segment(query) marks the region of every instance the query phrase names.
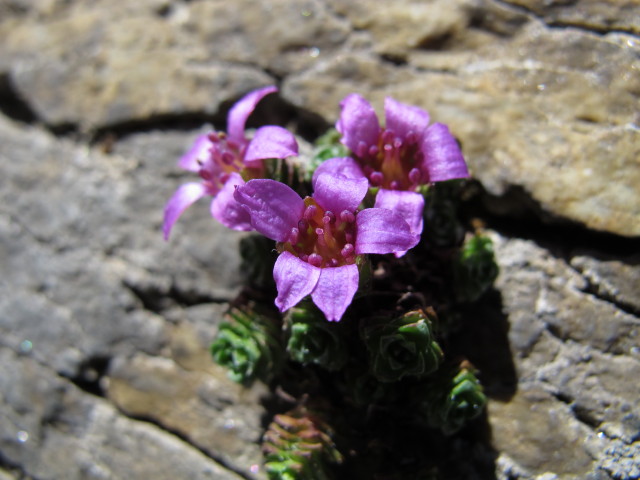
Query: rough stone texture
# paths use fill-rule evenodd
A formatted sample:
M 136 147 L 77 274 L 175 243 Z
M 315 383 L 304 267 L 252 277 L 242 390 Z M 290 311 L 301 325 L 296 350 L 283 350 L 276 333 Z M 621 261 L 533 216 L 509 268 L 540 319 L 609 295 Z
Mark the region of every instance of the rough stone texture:
M 355 89 L 379 105 L 386 94 L 430 109 L 434 119 L 450 124 L 462 143 L 473 170 L 490 192 L 498 196 L 516 187 L 524 191 L 547 213 L 585 223 L 588 227 L 629 236 L 640 235 L 639 157 L 638 102 L 640 83 L 637 38 L 632 35 L 640 20 L 639 2 L 508 2 L 472 0 L 417 2 L 406 0 L 384 4 L 370 0 L 335 2 L 281 0 L 257 5 L 253 2 L 172 2 L 165 0 L 146 0 L 115 9 L 107 0 L 95 2 L 44 2 L 37 7 L 14 1 L 3 7 L 8 13 L 0 24 L 0 34 L 7 39 L 0 48 L 0 74 L 20 98 L 27 99 L 33 115 L 54 128 L 75 127 L 85 131 L 161 117 L 212 115 L 227 101 L 250 89 L 283 78 L 284 98 L 333 122 L 338 114 L 337 101 Z M 559 23 L 573 28 L 548 28 Z
M 209 361 L 207 347 L 224 310 L 239 288 L 237 244 L 241 236 L 211 221 L 205 201 L 191 208 L 177 224 L 169 245 L 160 238 L 162 207 L 175 188 L 187 178 L 174 164 L 197 133 L 193 125 L 222 119 L 232 101 L 256 86 L 277 83 L 292 126 L 308 132 L 337 120 L 339 99 L 354 90 L 364 95 L 379 109 L 386 94 L 428 108 L 434 121 L 447 122 L 460 141 L 474 174 L 489 194 L 479 214 L 519 227 L 493 233 L 501 274 L 495 289 L 480 304 L 469 350 L 491 398 L 486 417 L 496 455 L 494 479 L 597 480 L 640 478 L 640 299 L 640 266 L 637 240 L 626 238 L 640 235 L 639 20 L 640 2 L 451 0 L 379 2 L 371 0 L 280 0 L 275 2 L 146 0 L 115 6 L 109 0 L 0 1 L 0 269 L 0 473 L 0 478 L 262 478 L 258 440 L 262 432 L 264 386 L 240 389 Z M 571 235 L 562 236 L 562 222 L 573 221 Z M 550 225 L 520 214 L 531 209 Z M 609 232 L 605 242 L 595 231 Z
M 241 478 L 174 436 L 152 425 L 125 417 L 106 401 L 86 394 L 33 358 L 18 354 L 1 345 L 0 355 L 3 414 L 0 419 L 2 458 L 19 473 L 35 478 L 91 479 L 126 478 L 198 479 L 203 478 L 232 480 Z
M 546 22 L 556 26 L 576 26 L 600 32 L 617 31 L 631 32 L 636 34 L 640 33 L 640 3 L 636 0 L 618 0 L 610 1 L 588 0 L 575 0 L 571 1 L 561 0 L 541 1 L 531 0 L 504 0 L 505 3 L 521 6 L 544 18 Z
M 193 307 L 186 312 L 188 320 L 179 324 L 173 329 L 169 345 L 171 353 L 170 358 L 136 354 L 131 358 L 115 360 L 109 373 L 108 396 L 120 408 L 129 415 L 151 419 L 164 427 L 183 436 L 200 449 L 247 474 L 257 471 L 261 463 L 261 453 L 258 445 L 262 432 L 261 417 L 265 412 L 258 405 L 261 393 L 266 393 L 259 384 L 250 391 L 226 379 L 226 371 L 212 362 L 208 351 L 212 330 L 211 319 L 221 317 L 221 306 L 216 304 L 215 308 L 203 307 Z
M 256 442 L 261 434 L 259 392 L 245 392 L 204 359 L 224 307 L 222 303 L 236 295 L 239 282 L 237 248 L 239 236 L 210 221 L 204 204 L 182 220 L 178 228 L 193 232 L 166 244 L 160 238 L 161 209 L 174 186 L 168 178 L 174 174 L 176 156 L 189 142 L 191 135 L 160 133 L 142 135 L 120 145 L 123 151 L 136 152 L 136 157 L 105 153 L 55 138 L 34 128 L 21 129 L 4 119 L 0 120 L 0 159 L 2 167 L 1 270 L 12 274 L 0 279 L 0 348 L 15 364 L 28 357 L 32 376 L 8 366 L 2 375 L 3 417 L 27 416 L 30 422 L 12 421 L 3 430 L 0 460 L 36 478 L 125 478 L 129 467 L 133 478 L 148 478 L 162 472 L 162 465 L 152 460 L 157 456 L 170 462 L 176 448 L 187 450 L 194 461 L 183 470 L 166 469 L 165 478 L 237 478 L 216 476 L 225 467 L 248 475 L 262 459 Z M 84 432 L 74 443 L 67 439 L 69 451 L 79 442 L 104 444 L 104 451 L 92 456 L 89 447 L 69 465 L 55 464 L 62 471 L 47 474 L 47 462 L 55 463 L 51 453 L 35 454 L 33 449 L 25 450 L 15 436 L 22 430 L 32 438 L 60 436 L 70 429 Z M 144 452 L 107 439 L 122 436 L 122 442 L 138 441 L 128 431 L 131 422 L 114 408 L 114 404 L 129 415 L 160 426 L 166 432 L 143 425 L 139 436 L 159 435 L 159 439 Z M 84 408 L 67 412 L 67 390 Z M 63 425 L 46 417 L 60 409 L 67 418 Z M 7 397 L 17 386 L 25 390 L 17 404 Z M 74 382 L 90 393 L 113 399 L 111 405 L 73 387 Z M 56 380 L 51 386 L 37 387 L 49 377 Z M 184 410 L 176 408 L 179 390 Z M 95 410 L 98 420 L 88 423 Z M 112 430 L 100 433 L 106 423 Z M 99 469 L 82 475 L 88 467 Z M 188 411 L 189 421 L 179 415 Z M 139 464 L 139 457 L 152 459 Z
M 518 381 L 518 391 L 506 402 L 496 401 L 489 404 L 489 422 L 492 427 L 494 444 L 501 455 L 506 457 L 521 477 L 531 478 L 549 471 L 564 479 L 601 478 L 596 474 L 605 472 L 616 478 L 636 478 L 640 473 L 639 460 L 625 461 L 627 449 L 637 450 L 640 445 L 640 385 L 633 380 L 640 374 L 640 353 L 639 349 L 640 320 L 635 316 L 624 313 L 616 305 L 585 291 L 588 280 L 563 260 L 555 258 L 532 242 L 495 237 L 501 273 L 496 286 L 500 292 L 504 311 L 508 313 L 509 324 L 508 339 Z
M 592 228 L 633 236 L 640 235 L 640 198 L 638 194 L 640 146 L 637 108 L 640 82 L 637 38 L 620 34 L 598 36 L 578 28 L 552 29 L 538 20 L 496 2 L 480 1 L 419 3 L 407 1 L 389 3 L 382 11 L 374 8 L 374 2 L 335 2 L 334 8 L 353 19 L 354 25 L 367 29 L 367 34 L 353 37 L 343 50 L 319 62 L 316 67 L 285 78 L 283 94 L 296 104 L 318 110 L 327 118 L 336 119 L 338 101 L 355 89 L 370 99 L 381 112 L 383 98 L 388 95 L 426 107 L 436 121 L 448 123 L 460 140 L 473 171 L 491 193 L 501 195 L 513 188 L 522 189 L 548 213 L 579 221 Z M 408 29 L 393 28 L 407 17 L 411 18 Z
M 638 266 L 640 262 L 640 257 L 636 256 L 626 259 L 628 264 L 610 257 L 606 258 L 593 259 L 587 255 L 575 255 L 571 260 L 571 265 L 585 276 L 588 288 L 592 290 L 598 295 L 615 303 L 625 309 L 637 312 L 640 311 L 640 298 L 638 294 L 640 290 L 640 270 Z
M 20 96 L 29 99 L 29 104 L 37 116 L 50 125 L 78 125 L 84 129 L 148 118 L 155 115 L 177 115 L 195 112 L 215 113 L 223 101 L 269 82 L 269 76 L 254 67 L 217 58 L 211 52 L 213 45 L 201 40 L 196 43 L 194 27 L 186 23 L 190 16 L 164 14 L 168 2 L 154 0 L 129 3 L 114 9 L 112 2 L 61 2 L 48 13 L 6 19 L 0 28 L 3 39 L 2 55 L 12 83 Z M 204 21 L 208 17 L 197 17 Z

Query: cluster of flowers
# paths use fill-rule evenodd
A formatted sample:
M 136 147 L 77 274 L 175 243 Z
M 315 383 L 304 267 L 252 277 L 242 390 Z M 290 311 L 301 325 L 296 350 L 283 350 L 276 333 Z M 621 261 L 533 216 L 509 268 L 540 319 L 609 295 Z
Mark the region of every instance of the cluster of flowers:
M 246 286 L 229 307 L 210 348 L 214 362 L 226 367 L 230 378 L 246 385 L 259 378 L 296 407 L 275 415 L 262 440 L 266 473 L 274 480 L 326 480 L 334 470 L 342 478 L 371 478 L 386 471 L 385 459 L 394 451 L 412 471 L 394 478 L 430 478 L 440 459 L 425 457 L 421 443 L 406 443 L 408 425 L 420 436 L 436 430 L 450 436 L 482 412 L 486 399 L 474 368 L 456 348 L 448 356 L 441 346 L 450 346 L 468 311 L 467 306 L 486 293 L 498 274 L 490 240 L 461 219 L 460 199 L 471 191 L 473 183 L 459 180 L 470 176 L 460 149 L 445 124 L 432 123 L 425 110 L 386 98 L 383 126 L 370 103 L 355 93 L 343 99 L 337 125 L 315 141 L 312 156 L 300 155 L 295 135 L 280 126 L 263 126 L 250 133 L 246 131 L 247 120 L 264 97 L 277 91 L 272 85 L 249 93 L 232 107 L 227 117 L 227 132 L 210 132 L 197 138 L 192 148 L 179 160 L 179 167 L 197 173 L 201 180 L 181 185 L 166 205 L 163 228 L 166 240 L 182 212 L 202 197 L 211 197 L 211 215 L 228 228 L 262 235 L 243 235 L 239 246 Z M 361 433 L 351 425 L 359 425 L 370 437 L 366 448 L 361 448 Z
M 381 126 L 375 111 L 368 101 L 358 94 L 350 94 L 340 103 L 341 113 L 336 126 L 342 144 L 350 151 L 350 155 L 326 159 L 310 175 L 313 194 L 303 198 L 288 185 L 269 178 L 266 162 L 271 159 L 289 160 L 298 156 L 298 145 L 293 134 L 280 126 L 264 126 L 256 130 L 251 139 L 247 138 L 245 130 L 246 121 L 257 105 L 266 95 L 276 92 L 276 87 L 270 86 L 251 92 L 235 104 L 228 114 L 227 132 L 212 132 L 198 137 L 194 145 L 179 161 L 179 167 L 199 174 L 200 181 L 181 185 L 165 206 L 163 230 L 167 240 L 175 222 L 188 207 L 201 198 L 211 195 L 211 215 L 226 227 L 241 231 L 254 230 L 275 241 L 279 255 L 275 263 L 273 274 L 277 289 L 276 306 L 284 313 L 309 296 L 329 321 L 340 321 L 358 289 L 361 264 L 367 254 L 393 254 L 398 258 L 418 244 L 423 228 L 424 188 L 432 183 L 468 177 L 468 170 L 457 142 L 444 124 L 430 122 L 429 114 L 418 107 L 407 105 L 390 98 L 385 99 L 385 125 Z

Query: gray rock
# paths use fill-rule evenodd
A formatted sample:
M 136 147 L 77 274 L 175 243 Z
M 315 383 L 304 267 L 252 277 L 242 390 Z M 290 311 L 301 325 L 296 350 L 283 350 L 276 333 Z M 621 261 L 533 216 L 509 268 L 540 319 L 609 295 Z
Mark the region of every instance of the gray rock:
M 640 299 L 638 295 L 640 288 L 640 258 L 632 257 L 622 259 L 608 258 L 594 258 L 584 255 L 577 255 L 571 258 L 571 266 L 577 269 L 585 278 L 587 282 L 586 287 L 594 294 L 617 305 L 624 310 L 630 310 L 636 313 L 640 312 Z
M 622 453 L 633 447 L 640 437 L 640 386 L 634 380 L 640 373 L 640 358 L 637 354 L 639 319 L 618 310 L 609 302 L 595 298 L 582 290 L 586 280 L 562 260 L 553 257 L 532 242 L 494 237 L 501 272 L 496 285 L 501 293 L 504 311 L 508 312 L 509 324 L 508 338 L 518 378 L 517 392 L 508 402 L 490 401 L 488 409 L 494 444 L 524 478 L 529 478 L 549 472 L 564 478 L 578 479 L 604 471 L 611 473 L 615 457 L 622 462 L 618 467 L 632 471 Z M 620 451 L 621 442 L 627 446 Z
M 581 0 L 569 2 L 563 1 L 549 1 L 541 2 L 533 0 L 505 0 L 506 3 L 524 7 L 538 15 L 543 17 L 546 22 L 556 26 L 576 26 L 591 29 L 595 31 L 610 31 L 614 30 L 625 31 L 636 34 L 640 33 L 640 6 L 636 0 L 625 0 L 613 2 L 603 2 L 596 0 Z
M 1 468 L 0 469 L 0 479 L 3 480 L 14 480 L 18 477 L 13 474 L 12 473 Z
M 174 6 L 163 0 L 146 0 L 117 8 L 107 1 L 84 4 L 80 2 L 61 2 L 47 11 L 30 11 L 28 15 L 6 16 L 0 23 L 0 35 L 8 40 L 0 47 L 0 71 L 8 72 L 12 84 L 22 98 L 28 99 L 30 107 L 41 121 L 52 126 L 76 125 L 83 130 L 161 115 L 178 115 L 186 113 L 215 114 L 222 102 L 241 95 L 248 90 L 273 83 L 274 79 L 256 67 L 214 57 L 209 46 L 188 21 L 192 14 L 188 11 L 167 16 Z M 198 22 L 207 22 L 210 17 L 196 16 Z
M 154 353 L 167 341 L 164 322 L 156 313 L 163 305 L 153 304 L 152 296 L 164 295 L 164 302 L 198 302 L 230 299 L 237 290 L 239 258 L 234 250 L 240 237 L 216 224 L 208 215 L 185 215 L 180 226 L 196 233 L 169 244 L 162 241 L 160 228 L 163 206 L 176 184 L 162 181 L 162 166 L 151 160 L 108 156 L 65 142 L 55 142 L 52 137 L 36 130 L 23 132 L 5 122 L 2 126 L 0 153 L 5 186 L 1 194 L 3 203 L 2 242 L 5 253 L 1 258 L 3 271 L 13 272 L 11 278 L 3 278 L 3 290 L 13 294 L 0 297 L 4 312 L 0 327 L 14 347 L 24 340 L 32 341 L 34 353 L 45 363 L 53 362 L 61 372 L 69 373 L 69 364 L 77 366 L 82 358 L 110 356 L 114 353 L 138 350 Z M 164 168 L 173 169 L 175 158 L 165 159 Z M 213 241 L 199 242 L 198 236 L 210 236 Z M 200 212 L 207 208 L 203 201 Z
M 259 444 L 262 433 L 261 418 L 266 412 L 259 405 L 261 398 L 267 394 L 264 385 L 257 383 L 250 389 L 241 386 L 228 379 L 226 370 L 213 363 L 208 348 L 212 341 L 225 308 L 221 305 L 209 304 L 168 311 L 166 316 L 176 322 L 171 328 L 168 346 L 168 357 L 137 354 L 131 357 L 119 357 L 113 361 L 107 379 L 107 395 L 116 406 L 131 416 L 148 419 L 185 438 L 200 450 L 234 468 L 248 477 L 255 478 L 260 471 L 262 460 Z
M 96 397 L 85 395 L 69 382 L 57 377 L 53 371 L 31 358 L 20 357 L 6 347 L 0 347 L 0 396 L 3 405 L 0 417 L 0 449 L 4 460 L 21 472 L 19 478 L 58 479 L 105 479 L 120 478 L 197 479 L 206 478 L 231 480 L 241 478 L 171 434 L 147 422 L 136 421 L 123 416 L 109 403 Z
M 315 67 L 285 78 L 283 96 L 295 104 L 318 112 L 334 121 L 339 114 L 338 103 L 347 93 L 359 92 L 370 100 L 381 113 L 383 97 L 390 95 L 402 101 L 422 106 L 431 113 L 432 120 L 447 123 L 461 142 L 473 173 L 493 195 L 500 196 L 515 189 L 526 192 L 547 214 L 580 222 L 591 228 L 629 236 L 640 236 L 640 198 L 636 186 L 640 181 L 637 159 L 640 155 L 637 105 L 640 82 L 637 43 L 631 36 L 624 42 L 578 29 L 551 29 L 536 19 L 489 1 L 458 1 L 441 8 L 439 1 L 413 8 L 406 1 L 389 4 L 380 16 L 368 2 L 344 2 L 342 11 L 365 31 L 336 54 L 318 63 Z M 410 17 L 420 28 L 396 29 L 392 36 L 385 35 L 396 18 Z M 383 55 L 401 58 L 400 65 L 388 62 Z M 514 207 L 506 200 L 500 205 L 504 211 Z
M 175 346 L 180 315 L 164 317 L 158 313 L 190 303 L 202 303 L 223 308 L 220 303 L 235 296 L 239 283 L 237 244 L 240 235 L 222 228 L 211 219 L 203 202 L 199 214 L 185 215 L 179 226 L 192 233 L 169 245 L 161 240 L 160 225 L 163 206 L 180 179 L 170 182 L 161 172 L 175 169 L 174 142 L 187 145 L 193 135 L 151 135 L 121 143 L 122 150 L 154 152 L 138 158 L 104 154 L 67 141 L 60 141 L 37 129 L 22 129 L 2 118 L 0 125 L 0 152 L 3 186 L 0 246 L 2 272 L 12 272 L 0 280 L 0 346 L 33 359 L 30 369 L 46 364 L 51 370 L 37 373 L 45 378 L 55 372 L 100 395 L 109 387 L 109 367 L 115 370 L 134 355 L 151 355 L 157 363 L 166 349 L 184 350 Z M 235 432 L 243 438 L 245 450 L 258 435 L 255 424 L 242 423 L 243 409 L 234 412 Z M 208 318 L 196 315 L 193 325 L 210 342 L 216 317 L 209 312 Z M 55 397 L 43 392 L 41 397 L 52 401 L 32 414 L 33 428 L 46 420 L 47 411 L 59 408 Z M 19 375 L 10 375 L 2 387 L 3 392 L 21 391 L 31 380 Z M 51 459 L 41 458 L 39 466 L 27 465 L 22 457 L 12 461 L 35 478 Z M 103 423 L 126 422 L 127 418 L 110 407 L 100 424 L 86 426 L 99 429 Z M 219 394 L 207 389 L 203 373 L 191 392 L 209 397 Z M 68 472 L 40 478 L 71 478 L 84 461 L 76 457 Z M 257 463 L 239 455 L 227 461 L 241 470 Z M 139 455 L 162 456 L 162 448 L 173 448 L 162 439 L 161 444 Z M 123 463 L 103 468 L 124 468 L 125 459 L 114 455 L 103 461 Z M 86 441 L 102 441 L 100 432 L 88 430 Z M 220 431 L 229 432 L 222 416 L 216 416 Z M 77 423 L 86 412 L 68 412 Z M 107 478 L 123 478 L 124 474 L 106 472 Z M 216 457 L 224 454 L 209 447 L 208 454 Z M 138 479 L 153 465 L 142 465 Z M 186 362 L 178 352 L 175 361 Z M 199 345 L 206 357 L 207 345 Z M 131 450 L 131 462 L 138 454 Z M 196 457 L 200 450 L 191 446 Z M 164 141 L 168 148 L 157 148 Z

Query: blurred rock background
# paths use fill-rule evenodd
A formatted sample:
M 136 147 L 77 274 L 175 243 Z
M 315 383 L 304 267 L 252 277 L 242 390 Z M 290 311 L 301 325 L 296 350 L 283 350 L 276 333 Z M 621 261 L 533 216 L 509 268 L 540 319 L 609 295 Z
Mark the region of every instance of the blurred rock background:
M 501 273 L 495 288 L 477 307 L 478 322 L 468 341 L 490 401 L 484 421 L 488 435 L 484 441 L 460 440 L 449 453 L 452 479 L 640 479 L 640 2 L 636 0 L 446 0 L 378 2 L 371 0 L 275 0 L 270 2 L 190 0 L 0 0 L 0 479 L 66 479 L 175 478 L 264 479 L 258 442 L 266 421 L 264 385 L 245 390 L 227 379 L 224 371 L 211 362 L 207 349 L 227 304 L 237 294 L 241 284 L 237 247 L 241 235 L 224 229 L 210 218 L 204 201 L 182 217 L 169 244 L 160 235 L 163 204 L 185 179 L 175 162 L 207 123 L 222 129 L 229 106 L 250 89 L 274 83 L 282 90 L 259 107 L 254 118 L 286 125 L 310 141 L 337 120 L 340 99 L 355 90 L 380 109 L 386 94 L 429 110 L 432 119 L 449 124 L 481 186 L 475 213 L 495 242 Z

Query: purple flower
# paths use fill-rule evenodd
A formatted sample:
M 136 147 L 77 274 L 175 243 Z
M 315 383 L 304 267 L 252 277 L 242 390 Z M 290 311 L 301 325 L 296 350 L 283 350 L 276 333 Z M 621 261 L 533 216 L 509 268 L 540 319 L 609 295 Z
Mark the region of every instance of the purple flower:
M 277 242 L 277 248 L 280 253 L 273 269 L 278 293 L 275 303 L 281 311 L 288 310 L 310 294 L 314 302 L 330 321 L 339 321 L 358 289 L 359 273 L 357 263 L 358 256 L 370 253 L 382 254 L 408 250 L 417 244 L 419 236 L 411 232 L 408 224 L 400 215 L 390 210 L 379 208 L 370 208 L 359 211 L 358 207 L 368 190 L 368 183 L 364 177 L 352 178 L 338 174 L 317 175 L 313 180 L 314 196 L 303 199 L 288 186 L 272 180 L 262 179 L 252 180 L 237 188 L 234 197 L 248 212 L 254 229 Z
M 264 168 L 262 160 L 272 158 L 282 159 L 298 154 L 298 147 L 294 136 L 284 128 L 276 126 L 265 126 L 257 129 L 252 139 L 247 139 L 245 135 L 245 123 L 261 99 L 267 95 L 278 90 L 274 85 L 250 92 L 235 104 L 229 112 L 227 120 L 228 133 L 220 132 L 213 132 L 199 136 L 190 150 L 178 162 L 179 167 L 199 174 L 201 181 L 184 184 L 177 190 L 165 206 L 163 227 L 164 239 L 168 239 L 172 227 L 182 213 L 197 200 L 207 195 L 212 196 L 211 209 L 212 216 L 229 228 L 244 231 L 252 229 L 248 213 L 234 201 L 233 196 L 236 185 L 243 185 L 247 179 L 264 177 Z
M 367 178 L 371 186 L 379 188 L 375 206 L 398 211 L 406 219 L 414 233 L 421 234 L 424 198 L 417 191 L 421 185 L 469 176 L 466 164 L 456 141 L 445 124 L 437 123 L 429 125 L 429 114 L 420 108 L 401 103 L 389 97 L 385 99 L 386 126 L 381 128 L 374 108 L 360 95 L 350 94 L 341 103 L 341 115 L 335 127 L 342 134 L 342 143 L 352 151 L 354 158 L 339 158 L 327 160 L 319 168 L 319 174 L 338 172 L 353 178 Z

